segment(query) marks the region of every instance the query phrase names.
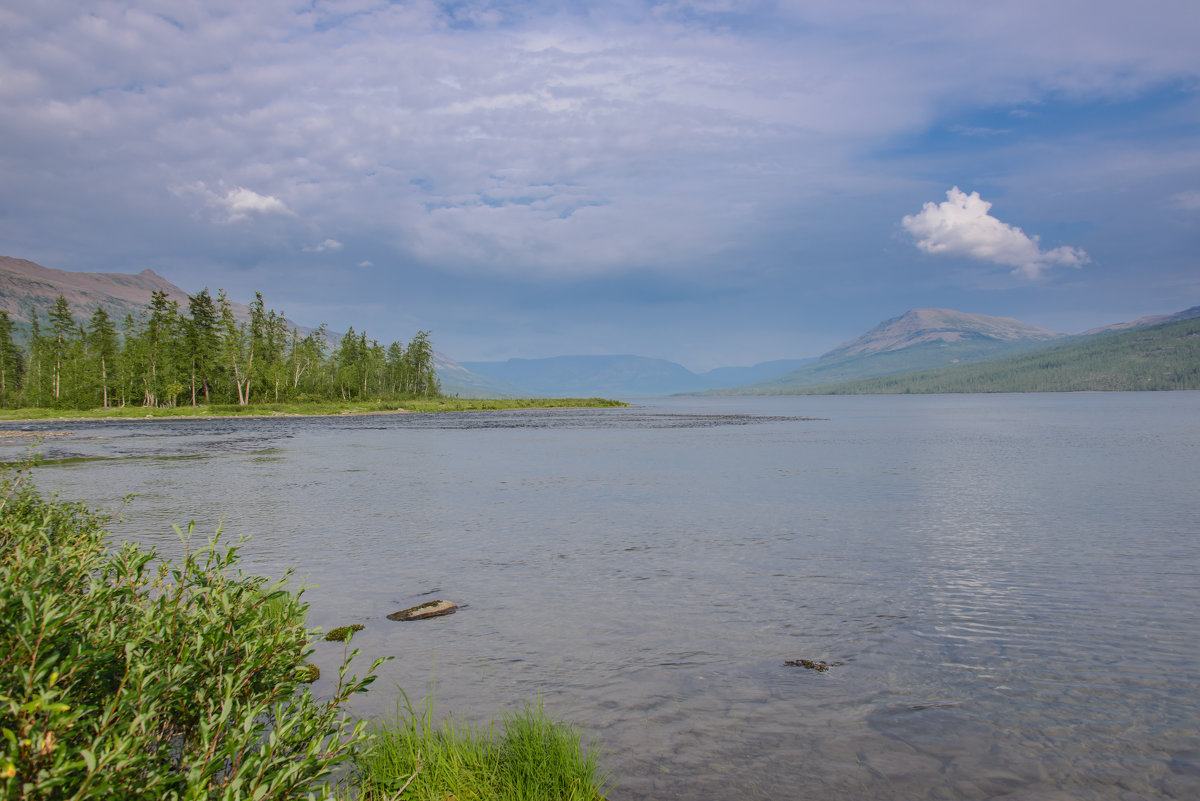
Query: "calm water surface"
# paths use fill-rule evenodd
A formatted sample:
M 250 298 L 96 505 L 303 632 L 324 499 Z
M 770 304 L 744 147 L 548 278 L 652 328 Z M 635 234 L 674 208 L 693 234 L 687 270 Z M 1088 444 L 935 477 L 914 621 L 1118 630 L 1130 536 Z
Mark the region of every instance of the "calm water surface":
M 629 409 L 272 420 L 7 424 L 11 427 L 72 433 L 43 443 L 44 457 L 104 457 L 41 467 L 41 487 L 106 507 L 135 492 L 118 533 L 173 554 L 181 548 L 171 525 L 195 521 L 201 538 L 223 521 L 230 536 L 253 535 L 244 551 L 246 568 L 276 576 L 289 565 L 310 582 L 313 625 L 366 624 L 353 641 L 367 656 L 394 655 L 357 711 L 371 717 L 390 713 L 402 688 L 417 701 L 435 684 L 438 709 L 478 723 L 541 696 L 552 715 L 577 722 L 604 746 L 613 799 L 1195 799 L 1200 793 L 1200 393 L 929 397 L 670 399 Z M 387 613 L 436 597 L 458 601 L 459 614 L 421 623 L 392 623 Z M 321 642 L 316 659 L 330 675 L 342 650 Z M 797 658 L 840 663 L 825 674 L 784 664 Z

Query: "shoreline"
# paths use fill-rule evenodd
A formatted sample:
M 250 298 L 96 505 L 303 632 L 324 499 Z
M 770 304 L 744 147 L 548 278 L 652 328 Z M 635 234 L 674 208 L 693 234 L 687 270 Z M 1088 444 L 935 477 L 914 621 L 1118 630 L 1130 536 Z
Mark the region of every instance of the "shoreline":
M 398 407 L 394 409 L 364 408 L 339 408 L 308 411 L 258 410 L 243 413 L 220 411 L 210 414 L 207 407 L 178 407 L 174 409 L 156 409 L 144 414 L 137 414 L 141 407 L 117 407 L 107 414 L 100 414 L 98 409 L 80 410 L 80 414 L 69 414 L 73 410 L 46 409 L 44 415 L 26 416 L 15 415 L 8 412 L 34 411 L 34 408 L 0 411 L 0 426 L 32 422 L 108 421 L 205 420 L 339 417 L 426 414 L 457 412 L 519 410 L 524 409 L 557 410 L 595 408 L 621 408 L 631 405 L 622 401 L 598 398 L 456 399 L 426 402 L 427 408 L 412 408 Z

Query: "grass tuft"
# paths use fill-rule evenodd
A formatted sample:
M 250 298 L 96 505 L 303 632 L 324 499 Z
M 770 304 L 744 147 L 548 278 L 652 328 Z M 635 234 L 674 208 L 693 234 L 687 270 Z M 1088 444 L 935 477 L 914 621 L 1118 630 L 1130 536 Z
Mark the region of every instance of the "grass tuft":
M 451 796 L 462 801 L 601 801 L 607 779 L 599 769 L 597 748 L 583 749 L 579 728 L 547 719 L 540 701 L 518 713 L 504 715 L 499 733 L 494 722 L 485 730 L 457 724 L 451 716 L 436 724 L 432 697 L 417 714 L 405 694 L 393 720 L 374 724 L 369 745 L 356 756 L 356 783 L 363 801 L 380 801 L 400 798 L 416 801 L 444 801 Z

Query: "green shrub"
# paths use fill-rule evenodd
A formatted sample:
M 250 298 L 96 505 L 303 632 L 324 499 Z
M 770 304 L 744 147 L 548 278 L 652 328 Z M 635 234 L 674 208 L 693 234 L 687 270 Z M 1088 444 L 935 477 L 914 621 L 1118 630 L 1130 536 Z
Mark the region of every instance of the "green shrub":
M 367 689 L 379 660 L 362 680 L 349 675 L 344 663 L 331 696 L 320 700 L 300 686 L 301 665 L 310 651 L 303 602 L 264 579 L 235 572 L 238 548 L 221 546 L 219 532 L 207 546 L 187 553 L 176 563 L 159 564 L 155 553 L 125 544 L 110 552 L 104 520 L 77 504 L 43 500 L 29 484 L 26 468 L 5 473 L 0 483 L 0 779 L 7 799 L 281 799 L 331 795 L 327 779 L 365 738 L 365 724 L 350 722 L 342 709 L 350 695 Z

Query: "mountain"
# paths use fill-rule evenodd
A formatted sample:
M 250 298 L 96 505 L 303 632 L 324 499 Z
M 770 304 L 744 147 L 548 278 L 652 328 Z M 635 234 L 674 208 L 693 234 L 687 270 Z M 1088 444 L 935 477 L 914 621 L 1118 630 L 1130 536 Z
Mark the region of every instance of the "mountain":
M 1086 336 L 1113 331 L 1125 330 L 1133 328 L 1143 327 L 1165 323 L 1200 317 L 1200 305 L 1185 310 L 1171 314 L 1142 317 L 1132 321 L 1091 329 L 1082 333 L 1081 336 Z
M 604 396 L 643 397 L 700 390 L 709 388 L 700 377 L 678 364 L 660 359 L 629 355 L 599 356 L 582 355 L 532 359 L 510 359 L 504 362 L 464 362 L 463 366 L 474 373 L 517 386 L 534 395 L 550 397 L 581 397 Z
M 1125 328 L 1113 327 L 1098 334 L 1081 335 L 1018 355 L 969 364 L 883 376 L 858 381 L 777 390 L 781 394 L 899 394 L 1017 392 L 1200 390 L 1200 314 L 1166 322 Z
M 1042 342 L 1067 336 L 1061 333 L 1053 332 L 1009 318 L 994 317 L 935 308 L 912 309 L 900 316 L 884 321 L 859 337 L 833 349 L 820 357 L 825 360 L 898 351 L 920 345 L 939 343 L 984 342 L 1004 343 L 1023 342 Z
M 526 397 L 530 394 L 524 389 L 511 384 L 472 372 L 462 364 L 435 350 L 434 362 L 443 395 L 467 398 L 502 398 Z
M 713 394 L 756 394 L 777 392 L 956 364 L 983 361 L 1042 347 L 1067 335 L 1043 329 L 1012 319 L 940 309 L 912 309 L 901 316 L 884 321 L 864 334 L 829 351 L 814 362 L 772 379 L 725 391 L 717 390 Z
M 76 319 L 86 319 L 102 305 L 118 323 L 127 314 L 139 314 L 149 305 L 153 291 L 164 291 L 169 298 L 186 307 L 189 298 L 186 292 L 148 269 L 136 274 L 73 272 L 48 268 L 27 260 L 0 256 L 0 310 L 7 312 L 14 321 L 29 322 L 30 308 L 35 306 L 41 314 L 52 307 L 59 295 L 65 296 Z M 248 308 L 242 307 L 248 317 Z
M 632 355 L 577 355 L 532 359 L 512 359 L 502 362 L 464 362 L 463 366 L 473 373 L 488 377 L 510 387 L 519 387 L 527 393 L 549 397 L 651 397 L 681 393 L 697 392 L 720 387 L 733 387 L 779 375 L 811 360 L 798 359 L 770 361 L 747 367 L 725 367 L 698 374 L 676 363 L 661 359 Z
M 722 367 L 700 374 L 712 387 L 732 387 L 767 380 L 784 374 L 803 366 L 817 361 L 816 357 L 776 360 L 759 363 L 748 367 Z

